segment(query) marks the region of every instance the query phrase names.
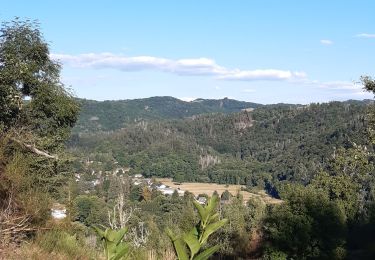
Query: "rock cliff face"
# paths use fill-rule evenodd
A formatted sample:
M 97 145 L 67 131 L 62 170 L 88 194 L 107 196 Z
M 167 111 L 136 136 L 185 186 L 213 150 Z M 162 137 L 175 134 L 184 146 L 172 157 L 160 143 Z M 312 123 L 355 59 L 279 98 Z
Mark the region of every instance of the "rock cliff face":
M 244 110 L 244 112 L 240 114 L 240 115 L 236 120 L 234 123 L 234 126 L 236 130 L 242 130 L 251 127 L 253 124 L 253 120 L 249 111 L 250 110 Z

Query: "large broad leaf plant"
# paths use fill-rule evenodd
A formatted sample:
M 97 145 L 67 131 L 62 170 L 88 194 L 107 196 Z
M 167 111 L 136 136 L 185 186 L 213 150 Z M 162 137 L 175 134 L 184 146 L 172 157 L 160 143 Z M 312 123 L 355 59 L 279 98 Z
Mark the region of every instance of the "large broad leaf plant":
M 109 228 L 103 230 L 96 226 L 92 226 L 96 232 L 100 237 L 100 238 L 103 242 L 105 256 L 107 260 L 112 260 L 129 259 L 130 255 L 130 248 L 129 244 L 123 241 L 123 239 L 127 231 L 127 228 L 123 228 L 118 230 L 114 230 Z
M 198 212 L 200 220 L 196 226 L 192 228 L 190 232 L 180 235 L 175 235 L 171 229 L 167 229 L 168 234 L 173 243 L 173 244 L 179 260 L 203 260 L 207 259 L 219 250 L 219 245 L 216 245 L 206 248 L 207 241 L 210 235 L 226 224 L 228 220 L 224 219 L 219 220 L 219 213 L 215 212 L 218 204 L 218 197 L 214 194 L 208 201 L 206 206 L 203 206 L 196 201 L 194 201 L 194 205 Z

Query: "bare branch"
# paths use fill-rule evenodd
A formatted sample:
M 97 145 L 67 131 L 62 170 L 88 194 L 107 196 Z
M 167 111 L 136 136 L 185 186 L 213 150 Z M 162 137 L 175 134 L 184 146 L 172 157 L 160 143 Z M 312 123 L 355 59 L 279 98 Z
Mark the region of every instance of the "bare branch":
M 108 221 L 111 228 L 114 229 L 124 228 L 131 218 L 133 216 L 134 212 L 138 210 L 138 208 L 129 207 L 128 209 L 125 209 L 124 196 L 122 193 L 121 195 L 119 195 L 116 201 L 116 205 L 113 208 L 113 212 L 112 214 L 109 210 L 108 215 Z
M 139 222 L 138 225 L 138 227 L 133 227 L 130 231 L 129 236 L 131 239 L 132 244 L 137 248 L 145 246 L 148 240 L 150 233 L 146 226 L 145 226 L 144 222 Z
M 54 159 L 58 160 L 58 156 L 56 155 L 51 155 L 48 153 L 37 148 L 33 145 L 27 144 L 20 141 L 14 138 L 12 138 L 10 139 L 17 143 L 23 146 L 32 152 L 38 155 L 45 157 L 49 159 Z

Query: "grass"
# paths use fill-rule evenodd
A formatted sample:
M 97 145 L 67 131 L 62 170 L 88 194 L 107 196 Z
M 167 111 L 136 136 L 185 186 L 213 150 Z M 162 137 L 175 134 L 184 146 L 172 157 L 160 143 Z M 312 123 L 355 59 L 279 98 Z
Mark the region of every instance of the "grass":
M 34 239 L 30 241 L 25 241 L 19 245 L 17 244 L 9 244 L 5 246 L 0 246 L 0 259 L 15 259 L 51 259 L 55 260 L 66 259 L 80 259 L 84 260 L 95 259 L 103 259 L 99 252 L 87 245 L 82 237 L 78 237 L 74 230 L 65 230 L 63 226 L 56 226 L 48 230 L 40 230 Z

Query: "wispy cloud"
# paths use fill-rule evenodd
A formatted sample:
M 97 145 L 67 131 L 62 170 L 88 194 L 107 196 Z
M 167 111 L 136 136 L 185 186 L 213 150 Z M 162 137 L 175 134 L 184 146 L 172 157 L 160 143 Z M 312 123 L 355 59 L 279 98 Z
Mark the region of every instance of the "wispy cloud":
M 322 39 L 321 41 L 320 39 L 320 43 L 323 45 L 333 45 L 334 42 L 331 40 L 326 39 Z
M 267 69 L 259 69 L 255 70 L 237 70 L 227 71 L 221 75 L 218 75 L 220 79 L 233 80 L 251 81 L 252 80 L 288 80 L 301 78 L 305 78 L 306 74 L 303 72 L 285 70 Z
M 254 89 L 243 89 L 242 92 L 249 93 L 253 93 L 257 91 Z
M 152 70 L 165 72 L 179 75 L 196 76 L 213 76 L 219 79 L 226 80 L 240 80 L 244 81 L 263 80 L 292 80 L 307 77 L 304 72 L 286 70 L 272 69 L 262 69 L 250 70 L 230 69 L 219 65 L 212 59 L 206 58 L 184 59 L 174 60 L 160 57 L 146 56 L 129 57 L 122 55 L 117 55 L 110 53 L 90 53 L 88 54 L 73 55 L 63 54 L 51 54 L 51 58 L 73 67 L 103 69 L 114 69 L 124 71 L 133 71 Z
M 328 90 L 334 91 L 339 95 L 346 95 L 350 96 L 351 95 L 368 97 L 372 97 L 372 94 L 368 93 L 364 88 L 364 87 L 361 83 L 352 81 L 332 81 L 322 82 L 316 81 L 312 81 L 309 83 L 319 88 L 322 88 Z
M 316 82 L 315 80 L 315 84 L 319 87 L 334 90 L 349 90 L 358 91 L 363 89 L 363 86 L 360 84 L 355 82 L 345 81 L 336 81 L 320 82 Z
M 305 79 L 298 82 L 293 83 L 298 84 L 302 87 L 319 89 L 319 93 L 326 93 L 327 96 L 331 96 L 334 99 L 339 97 L 344 98 L 372 98 L 373 95 L 364 90 L 364 86 L 360 82 L 350 81 L 323 81 L 315 80 Z
M 375 34 L 363 33 L 355 35 L 355 37 L 360 38 L 375 38 Z

